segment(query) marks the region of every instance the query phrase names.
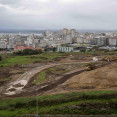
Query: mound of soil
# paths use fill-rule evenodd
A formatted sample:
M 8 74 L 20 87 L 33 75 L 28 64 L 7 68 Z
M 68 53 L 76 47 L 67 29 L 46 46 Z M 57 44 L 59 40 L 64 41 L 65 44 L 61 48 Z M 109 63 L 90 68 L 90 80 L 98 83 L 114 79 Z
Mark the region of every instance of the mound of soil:
M 117 87 L 117 63 L 113 63 L 111 64 L 101 68 L 99 68 L 95 70 L 90 71 L 82 73 L 73 77 L 66 82 L 65 84 L 67 84 L 68 88 L 73 88 L 88 89 L 96 89 L 94 88 L 98 89 L 111 88 Z

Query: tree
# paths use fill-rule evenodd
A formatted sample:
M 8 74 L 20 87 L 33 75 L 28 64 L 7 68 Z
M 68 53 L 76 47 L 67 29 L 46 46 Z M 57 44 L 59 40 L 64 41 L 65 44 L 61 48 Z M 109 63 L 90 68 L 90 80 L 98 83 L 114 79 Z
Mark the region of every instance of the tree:
M 49 50 L 46 48 L 43 50 L 46 52 Z
M 42 52 L 42 50 L 37 50 L 27 49 L 22 50 L 24 51 L 20 51 L 13 53 L 16 55 L 35 55 L 43 53 Z
M 0 56 L 0 61 L 2 61 L 2 56 Z
M 86 49 L 81 49 L 81 52 L 86 52 Z
M 54 52 L 58 49 L 55 47 L 51 49 L 53 50 L 52 51 Z

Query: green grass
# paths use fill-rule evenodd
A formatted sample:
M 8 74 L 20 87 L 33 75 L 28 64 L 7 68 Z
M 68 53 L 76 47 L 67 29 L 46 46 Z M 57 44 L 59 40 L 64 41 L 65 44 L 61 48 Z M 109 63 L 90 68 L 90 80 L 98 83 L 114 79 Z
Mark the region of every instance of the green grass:
M 66 69 L 61 69 L 54 67 L 52 68 L 50 68 L 45 71 L 49 72 L 57 74 L 55 73 L 59 71 L 62 72 L 59 74 L 64 73 L 68 72 L 67 71 Z
M 43 53 L 39 55 L 35 55 L 23 56 L 16 56 L 11 54 L 1 55 L 3 59 L 4 60 L 0 61 L 0 66 L 12 66 L 17 64 L 19 65 L 23 65 L 31 63 L 38 61 L 50 61 L 58 57 L 73 55 L 75 54 L 76 55 L 89 55 L 96 54 L 111 55 L 117 55 L 117 54 L 116 50 L 115 52 L 107 52 L 103 53 L 102 51 L 98 51 L 94 52 L 88 51 L 90 52 L 77 52 L 79 53 L 74 52 L 64 53 L 50 52 Z
M 35 81 L 34 79 L 34 84 L 39 84 L 44 83 L 47 77 L 47 72 L 54 72 L 58 69 L 56 68 L 50 68 L 41 72 L 37 75 Z
M 0 78 L 0 82 L 4 82 L 9 80 L 9 78 Z
M 72 55 L 76 54 L 74 55 L 81 55 L 79 54 L 84 55 L 96 55 L 94 54 L 101 55 L 117 55 L 117 51 L 113 51 L 107 52 L 99 51 L 91 52 L 93 51 L 89 51 L 85 52 L 70 52 L 66 54 L 69 55 L 71 54 Z
M 34 84 L 39 84 L 43 83 L 46 79 L 46 75 L 47 75 L 45 71 L 40 72 L 37 76 L 35 82 L 34 80 Z
M 62 72 L 59 74 L 64 73 L 68 72 L 68 71 L 64 69 L 61 69 L 54 67 L 51 68 L 47 69 L 43 71 L 38 74 L 37 74 L 36 78 L 33 83 L 36 84 L 40 84 L 45 82 L 46 80 L 47 82 L 47 76 L 51 74 L 56 74 L 58 72 Z
M 117 102 L 117 91 L 90 91 L 88 92 L 77 92 L 62 94 L 52 95 L 42 96 L 38 97 L 39 110 L 39 114 L 78 114 L 84 114 L 88 115 L 92 114 L 97 115 L 102 114 L 106 115 L 107 114 L 117 114 L 117 110 L 116 106 Z M 9 98 L 3 99 L 1 97 L 0 102 L 0 117 L 14 117 L 19 115 L 28 114 L 35 114 L 36 112 L 36 98 L 34 97 L 26 97 L 28 98 L 23 98 L 7 99 Z M 69 107 L 73 105 L 75 105 L 81 107 L 78 109 L 70 109 Z M 109 108 L 105 110 L 104 109 L 100 109 L 105 107 L 106 108 Z M 85 104 L 87 106 L 82 106 Z M 88 108 L 86 107 L 89 106 Z M 91 107 L 93 106 L 94 108 Z M 98 108 L 99 106 L 99 110 Z
M 35 61 L 39 61 L 52 60 L 58 57 L 64 56 L 66 54 L 62 53 L 43 53 L 39 55 L 35 55 L 23 56 L 16 56 L 11 54 L 7 55 L 2 55 L 3 59 L 4 60 L 0 61 L 0 66 L 12 66 L 18 64 L 19 65 L 23 65 L 35 62 Z
M 53 72 L 57 71 L 57 68 L 49 68 L 48 71 Z
M 50 52 L 46 52 L 48 53 L 44 53 L 39 56 L 41 57 L 45 57 L 49 59 L 47 60 L 52 60 L 58 57 L 60 57 L 66 55 L 66 53 L 62 53 Z

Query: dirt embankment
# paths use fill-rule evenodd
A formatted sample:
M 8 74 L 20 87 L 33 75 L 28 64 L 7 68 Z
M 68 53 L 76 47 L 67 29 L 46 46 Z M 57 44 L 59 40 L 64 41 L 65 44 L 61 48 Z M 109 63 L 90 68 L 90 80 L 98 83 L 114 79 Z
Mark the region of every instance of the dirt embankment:
M 18 67 L 14 66 L 11 66 L 13 67 L 0 67 L 0 86 L 1 86 L 5 84 L 11 80 L 15 79 L 25 72 L 26 70 L 21 68 L 17 66 Z
M 117 86 L 117 63 L 113 63 L 111 64 L 106 66 L 92 71 L 82 73 L 79 75 L 77 75 L 68 80 L 65 84 L 66 84 L 68 88 L 74 88 L 89 89 L 96 89 L 94 88 L 99 89 L 112 88 L 116 88 Z
M 10 78 L 9 78 L 11 74 L 8 68 L 4 69 L 5 68 L 0 68 L 0 86 L 7 82 Z

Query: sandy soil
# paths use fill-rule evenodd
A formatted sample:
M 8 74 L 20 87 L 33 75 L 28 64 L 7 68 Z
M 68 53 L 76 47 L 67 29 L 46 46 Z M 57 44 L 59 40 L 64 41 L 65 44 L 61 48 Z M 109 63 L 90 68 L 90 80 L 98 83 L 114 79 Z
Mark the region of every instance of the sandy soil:
M 91 71 L 86 71 L 78 75 L 76 75 L 70 78 L 65 82 L 60 85 L 54 89 L 49 91 L 45 93 L 45 95 L 48 94 L 55 94 L 71 92 L 76 92 L 89 91 L 110 90 L 117 90 L 117 63 L 109 63 L 111 64 L 104 66 L 106 67 L 102 67 Z
M 89 89 L 98 88 L 96 89 L 108 88 L 117 87 L 117 63 L 113 63 L 113 64 L 105 66 L 105 67 L 94 70 L 93 71 L 85 72 L 79 75 L 77 75 L 68 80 L 66 83 L 69 89 L 70 88 L 76 88 Z

